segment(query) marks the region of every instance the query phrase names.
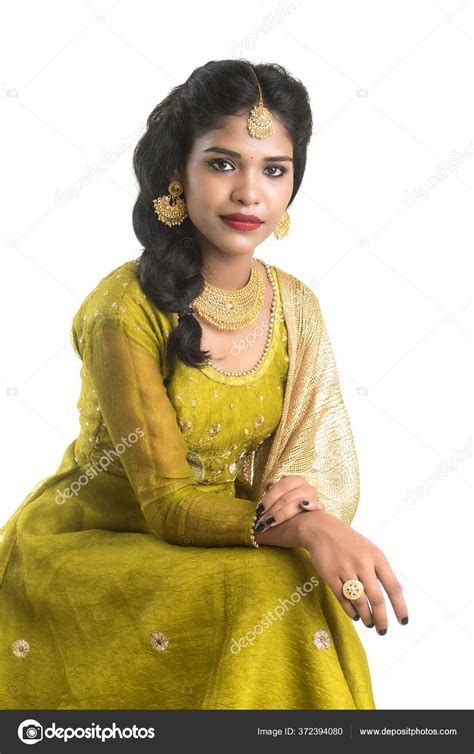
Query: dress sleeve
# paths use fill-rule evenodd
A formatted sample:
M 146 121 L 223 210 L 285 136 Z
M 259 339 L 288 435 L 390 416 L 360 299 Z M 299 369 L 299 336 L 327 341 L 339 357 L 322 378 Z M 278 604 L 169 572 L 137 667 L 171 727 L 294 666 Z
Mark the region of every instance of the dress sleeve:
M 196 546 L 215 546 L 244 545 L 258 547 L 252 534 L 255 521 L 255 503 L 245 499 L 207 491 L 206 486 L 196 482 L 187 460 L 187 445 L 178 425 L 177 416 L 163 382 L 162 361 L 166 336 L 142 307 L 131 299 L 125 299 L 114 316 L 98 316 L 89 334 L 82 355 L 87 364 L 105 424 L 116 449 L 121 452 L 121 461 L 146 520 L 160 537 L 172 544 Z

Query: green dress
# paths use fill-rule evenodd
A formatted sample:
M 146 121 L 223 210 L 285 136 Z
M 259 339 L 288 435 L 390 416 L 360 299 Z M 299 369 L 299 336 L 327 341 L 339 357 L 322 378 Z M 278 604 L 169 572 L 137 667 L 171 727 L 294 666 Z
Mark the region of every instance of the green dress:
M 306 549 L 255 546 L 250 532 L 256 509 L 238 476 L 239 462 L 275 430 L 280 419 L 288 365 L 285 319 L 275 317 L 268 335 L 266 352 L 255 369 L 244 375 L 227 374 L 209 365 L 195 370 L 179 361 L 169 385 L 164 382 L 166 341 L 177 320 L 156 308 L 140 287 L 136 259 L 111 271 L 84 300 L 73 320 L 70 340 L 81 361 L 80 434 L 66 449 L 58 470 L 34 488 L 1 529 L 0 556 L 0 706 L 9 709 L 375 709 L 367 658 L 355 627 L 324 580 L 316 572 Z M 279 303 L 280 293 L 274 266 L 265 265 Z

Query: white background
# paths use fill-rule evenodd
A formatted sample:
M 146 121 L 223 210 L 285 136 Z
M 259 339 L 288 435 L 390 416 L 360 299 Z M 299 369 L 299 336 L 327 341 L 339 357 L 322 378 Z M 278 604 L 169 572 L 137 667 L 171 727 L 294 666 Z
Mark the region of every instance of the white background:
M 1 297 L 2 351 L 0 412 L 3 469 L 0 517 L 2 525 L 37 482 L 55 471 L 66 447 L 78 434 L 79 361 L 69 341 L 70 323 L 82 300 L 109 271 L 141 253 L 130 222 L 136 189 L 131 163 L 132 151 L 154 106 L 197 67 L 212 59 L 247 57 L 253 62 L 279 62 L 305 83 L 311 97 L 315 126 L 302 187 L 290 210 L 292 229 L 284 242 L 269 238 L 255 253 L 306 281 L 318 295 L 333 344 L 359 457 L 362 493 L 353 526 L 382 548 L 403 585 L 411 622 L 405 627 L 398 625 L 387 598 L 389 629 L 384 637 L 355 623 L 369 657 L 377 709 L 473 707 L 468 658 L 471 652 L 472 599 L 471 442 L 469 418 L 472 389 L 469 354 L 472 280 L 467 273 L 472 252 L 467 213 L 472 215 L 473 83 L 467 72 L 473 69 L 472 2 L 309 2 L 178 3 L 132 2 L 20 2 L 5 5 L 0 35 L 1 208 Z

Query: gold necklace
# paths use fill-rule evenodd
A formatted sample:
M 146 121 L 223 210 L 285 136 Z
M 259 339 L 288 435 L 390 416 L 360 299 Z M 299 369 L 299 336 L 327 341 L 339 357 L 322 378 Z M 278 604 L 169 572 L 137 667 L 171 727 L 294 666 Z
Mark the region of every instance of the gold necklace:
M 264 300 L 264 279 L 254 260 L 252 260 L 249 280 L 243 288 L 236 290 L 230 290 L 219 288 L 206 281 L 202 292 L 192 303 L 198 314 L 221 330 L 237 330 L 242 329 L 256 320 L 263 306 Z

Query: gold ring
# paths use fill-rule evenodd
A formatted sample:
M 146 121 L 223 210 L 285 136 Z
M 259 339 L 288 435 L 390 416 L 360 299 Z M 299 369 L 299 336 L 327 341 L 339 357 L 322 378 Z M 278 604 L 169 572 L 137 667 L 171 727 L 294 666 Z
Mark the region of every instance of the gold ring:
M 352 601 L 356 600 L 360 598 L 364 592 L 364 587 L 361 581 L 354 579 L 350 579 L 344 583 L 342 589 L 345 597 Z

